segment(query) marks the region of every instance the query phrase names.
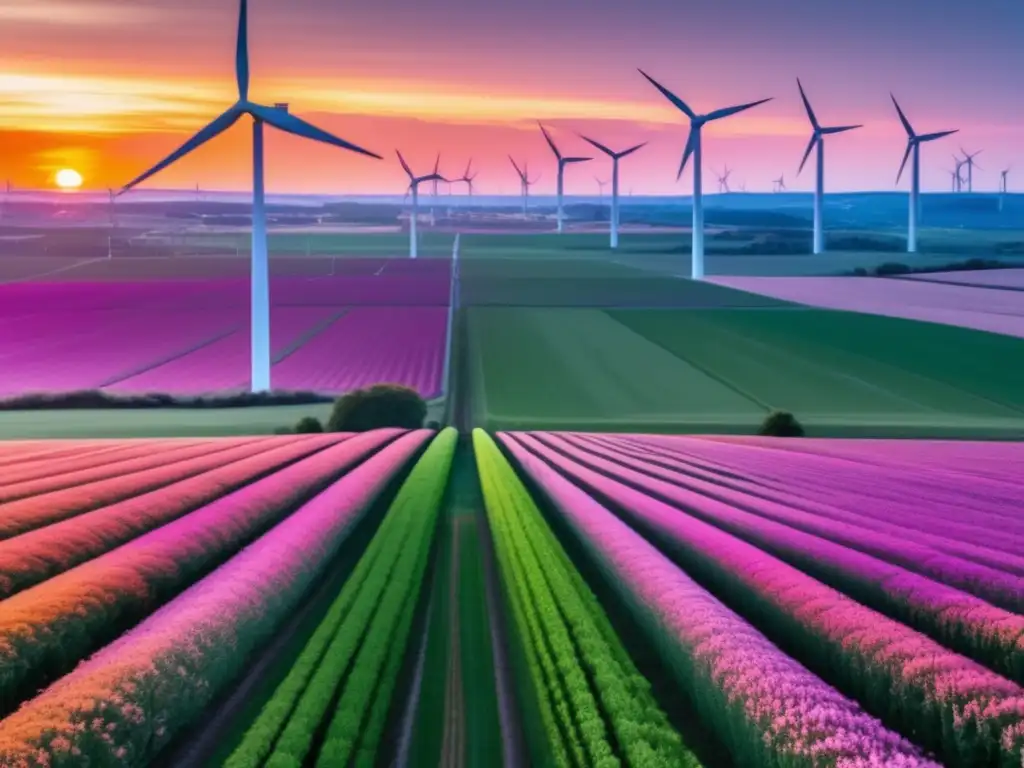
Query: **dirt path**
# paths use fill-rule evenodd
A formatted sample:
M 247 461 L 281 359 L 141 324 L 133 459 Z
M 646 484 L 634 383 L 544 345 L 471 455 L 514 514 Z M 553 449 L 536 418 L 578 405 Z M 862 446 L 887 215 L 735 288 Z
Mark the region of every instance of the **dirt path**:
M 461 530 L 465 520 L 456 516 L 452 522 L 451 530 L 452 542 L 449 573 L 449 645 L 445 706 L 446 713 L 441 761 L 442 768 L 463 768 L 465 755 L 465 716 L 462 675 L 459 588 L 459 577 Z

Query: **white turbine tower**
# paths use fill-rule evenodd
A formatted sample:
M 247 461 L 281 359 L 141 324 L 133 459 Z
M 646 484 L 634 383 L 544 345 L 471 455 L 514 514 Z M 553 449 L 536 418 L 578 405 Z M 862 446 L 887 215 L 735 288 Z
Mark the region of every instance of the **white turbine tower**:
M 400 152 L 396 149 L 396 154 L 410 181 L 407 193 L 411 193 L 412 205 L 409 221 L 410 233 L 410 244 L 409 257 L 414 260 L 418 255 L 418 241 L 417 228 L 419 208 L 418 185 L 423 182 L 431 180 L 435 184 L 439 181 L 446 181 L 435 172 L 421 177 L 416 177 Z
M 563 199 L 564 183 L 564 171 L 566 165 L 584 162 L 593 159 L 589 157 L 563 157 L 547 131 L 538 120 L 538 124 L 548 144 L 555 156 L 557 161 L 557 211 L 556 215 L 557 223 L 557 232 L 561 234 L 564 230 Z
M 798 172 L 798 177 L 812 152 L 817 146 L 816 169 L 816 182 L 813 206 L 813 254 L 821 254 L 825 251 L 823 225 L 824 169 L 824 136 L 850 131 L 862 126 L 850 125 L 831 127 L 824 127 L 820 125 L 798 78 L 798 88 L 808 117 L 813 129 L 812 136 L 804 154 Z
M 619 182 L 619 160 L 631 154 L 645 146 L 646 142 L 634 146 L 620 152 L 615 152 L 606 146 L 585 136 L 580 137 L 611 158 L 613 163 L 612 174 L 612 199 L 610 221 L 610 247 L 615 250 L 618 246 L 618 233 L 620 221 L 620 214 L 618 198 Z
M 266 106 L 249 101 L 249 74 L 247 0 L 241 0 L 236 45 L 236 78 L 239 99 L 223 113 L 163 160 L 122 188 L 118 194 L 123 194 L 225 131 L 246 114 L 253 119 L 253 182 L 251 284 L 251 391 L 257 392 L 270 390 L 270 315 L 268 261 L 264 180 L 264 123 L 286 132 L 379 159 L 379 155 L 336 137 L 289 113 L 284 105 Z
M 691 274 L 692 279 L 702 279 L 704 275 L 704 220 L 702 194 L 702 157 L 701 130 L 703 126 L 710 122 L 728 117 L 767 102 L 770 98 L 721 109 L 699 116 L 681 99 L 661 85 L 640 69 L 639 72 L 675 106 L 689 118 L 691 125 L 688 139 L 677 175 L 677 180 L 681 177 L 690 156 L 694 155 L 692 213 L 692 251 Z
M 906 150 L 897 177 L 898 184 L 906 165 L 908 158 L 913 154 L 911 174 L 911 189 L 909 211 L 907 253 L 917 253 L 917 225 L 919 210 L 920 186 L 920 144 L 932 141 L 954 134 L 958 130 L 950 130 L 920 135 L 916 134 L 894 96 L 890 94 L 895 107 L 908 137 Z

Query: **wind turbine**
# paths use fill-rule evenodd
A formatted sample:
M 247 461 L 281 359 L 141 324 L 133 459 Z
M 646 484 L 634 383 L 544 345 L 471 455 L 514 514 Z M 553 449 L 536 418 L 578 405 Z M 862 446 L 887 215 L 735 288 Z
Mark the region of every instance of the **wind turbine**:
M 435 172 L 424 176 L 416 177 L 400 152 L 396 149 L 396 154 L 410 181 L 407 191 L 411 192 L 412 206 L 410 217 L 410 248 L 409 255 L 412 260 L 418 257 L 418 251 L 417 226 L 419 206 L 418 187 L 420 183 L 427 181 L 437 182 L 446 181 Z
M 728 179 L 732 171 L 726 165 L 722 174 L 715 174 L 718 180 L 719 186 L 719 194 L 731 192 L 728 182 Z
M 692 279 L 702 279 L 704 275 L 704 221 L 702 197 L 702 158 L 701 129 L 706 124 L 741 112 L 771 100 L 766 99 L 716 110 L 699 116 L 681 99 L 654 80 L 640 69 L 639 72 L 668 100 L 690 119 L 690 132 L 677 175 L 677 180 L 680 178 L 690 156 L 694 156 L 692 215 L 692 251 L 691 274 Z
M 565 165 L 584 162 L 593 159 L 588 157 L 563 157 L 547 131 L 538 120 L 538 124 L 549 146 L 557 159 L 557 232 L 561 234 L 564 230 L 563 200 L 564 178 Z
M 784 175 L 782 175 L 777 179 L 773 181 L 773 191 L 777 193 L 787 188 L 784 181 Z
M 646 142 L 634 146 L 620 152 L 615 152 L 606 146 L 592 139 L 581 135 L 583 139 L 612 159 L 613 166 L 612 171 L 612 200 L 610 220 L 610 247 L 615 250 L 618 246 L 619 208 L 618 196 L 619 182 L 619 160 L 633 153 L 643 147 Z M 603 195 L 603 184 L 601 190 Z
M 959 174 L 959 165 L 957 165 L 954 170 L 945 170 L 951 177 L 951 191 L 955 193 L 958 189 L 958 184 L 961 180 Z
M 690 275 L 693 280 L 703 280 L 703 192 L 701 179 L 703 154 L 700 147 L 700 129 L 707 124 L 745 111 L 772 99 L 767 98 L 731 106 L 703 115 L 698 115 L 690 109 L 686 102 L 667 88 L 653 79 L 644 70 L 638 71 L 679 110 L 690 119 L 690 132 L 676 178 L 677 182 L 682 175 L 688 161 L 693 155 L 693 210 L 692 259 L 690 263 Z
M 974 158 L 981 153 L 981 150 L 972 154 L 967 153 L 961 146 L 961 152 L 964 156 L 963 164 L 967 164 L 967 177 L 968 193 L 973 192 L 973 169 L 976 167 L 981 168 L 975 163 Z
M 917 222 L 919 210 L 920 184 L 920 144 L 932 141 L 954 134 L 958 130 L 950 130 L 920 135 L 916 134 L 894 96 L 890 94 L 895 107 L 908 137 L 906 150 L 897 177 L 898 184 L 909 157 L 913 154 L 910 203 L 909 209 L 908 238 L 907 253 L 917 253 Z
M 251 293 L 251 391 L 256 392 L 270 390 L 270 308 L 264 178 L 264 124 L 268 124 L 282 131 L 379 159 L 379 155 L 336 137 L 290 113 L 285 105 L 265 106 L 249 100 L 249 73 L 247 0 L 240 0 L 236 47 L 236 80 L 239 98 L 229 108 L 162 161 L 124 186 L 117 194 L 123 194 L 225 131 L 246 114 L 253 119 L 253 196 L 252 219 Z
M 531 180 L 528 175 L 528 163 L 524 163 L 523 169 L 520 169 L 513 158 L 508 156 L 520 179 L 523 209 L 523 213 L 524 219 L 527 215 L 528 203 L 529 187 L 539 180 L 540 175 Z
M 798 87 L 802 101 L 813 130 L 812 135 L 801 162 L 798 172 L 798 177 L 811 153 L 817 146 L 816 169 L 816 182 L 813 206 L 813 254 L 824 253 L 823 212 L 824 182 L 824 136 L 850 131 L 862 126 L 850 125 L 830 127 L 824 127 L 820 125 L 798 78 Z
M 437 203 L 438 193 L 438 182 L 443 179 L 439 174 L 439 169 L 440 153 L 438 153 L 435 162 L 433 173 L 436 178 L 432 180 L 432 191 L 430 211 L 430 223 L 432 227 L 436 226 L 435 207 Z
M 955 172 L 956 176 L 955 183 L 956 184 L 955 189 L 956 192 L 962 192 L 964 179 L 963 178 L 961 172 L 962 167 L 966 164 L 966 161 L 960 158 L 954 153 L 953 157 L 955 164 Z
M 999 209 L 1002 213 L 1004 205 L 1004 198 L 1008 191 L 1008 174 L 1012 167 L 1010 166 L 1000 172 L 1000 186 Z
M 595 176 L 595 180 L 599 187 L 599 199 L 603 201 L 603 190 L 605 186 L 609 183 L 607 180 L 603 180 L 599 177 Z
M 478 171 L 471 174 L 472 164 L 472 157 L 467 164 L 466 169 L 462 177 L 455 181 L 466 183 L 467 184 L 468 192 L 468 196 L 472 199 L 473 193 L 473 182 L 478 174 Z

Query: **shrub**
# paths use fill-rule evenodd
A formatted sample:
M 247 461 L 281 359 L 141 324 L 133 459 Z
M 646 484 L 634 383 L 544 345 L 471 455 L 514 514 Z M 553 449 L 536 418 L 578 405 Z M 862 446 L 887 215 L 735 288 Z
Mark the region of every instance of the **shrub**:
M 302 391 L 242 392 L 225 392 L 199 396 L 173 395 L 165 393 L 133 394 L 119 394 L 98 390 L 81 390 L 66 392 L 31 392 L 0 400 L 0 411 L 75 409 L 126 409 L 181 408 L 192 409 L 282 405 L 299 405 L 331 402 L 331 397 L 318 393 Z
M 294 429 L 294 433 L 301 434 L 318 433 L 325 432 L 322 423 L 315 417 L 309 416 L 305 416 L 298 421 Z
M 378 384 L 367 388 L 354 390 L 337 400 L 327 424 L 327 432 L 359 432 L 388 427 L 411 429 L 422 428 L 428 407 L 422 397 L 414 389 L 396 384 Z
M 785 411 L 773 411 L 766 417 L 759 430 L 758 434 L 762 436 L 783 437 L 803 437 L 805 433 L 802 426 L 793 414 Z
M 888 275 L 905 274 L 910 273 L 912 270 L 908 265 L 896 262 L 886 262 L 876 267 L 874 271 L 875 275 L 880 276 Z

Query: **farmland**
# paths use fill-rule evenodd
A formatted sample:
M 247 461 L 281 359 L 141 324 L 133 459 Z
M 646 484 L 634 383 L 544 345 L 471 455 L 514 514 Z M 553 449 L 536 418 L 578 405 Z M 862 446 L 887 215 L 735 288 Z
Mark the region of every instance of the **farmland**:
M 1024 618 L 1024 528 L 1013 511 L 1024 503 L 1018 472 L 1024 454 L 1016 443 L 710 437 L 540 431 L 458 434 L 450 429 L 234 438 L 1 442 L 0 613 L 0 765 L 118 765 L 438 765 L 667 766 L 1007 766 L 1019 764 L 1024 743 Z

